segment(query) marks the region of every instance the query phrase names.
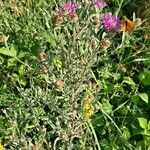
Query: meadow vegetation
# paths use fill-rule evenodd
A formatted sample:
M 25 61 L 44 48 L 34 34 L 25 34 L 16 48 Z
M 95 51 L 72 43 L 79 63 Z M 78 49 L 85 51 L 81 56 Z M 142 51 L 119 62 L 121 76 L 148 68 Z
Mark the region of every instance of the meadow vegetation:
M 101 150 L 150 150 L 150 103 L 149 99 L 150 95 L 150 34 L 149 27 L 150 1 L 130 0 L 77 0 L 72 2 L 63 0 L 0 0 L 0 150 Z

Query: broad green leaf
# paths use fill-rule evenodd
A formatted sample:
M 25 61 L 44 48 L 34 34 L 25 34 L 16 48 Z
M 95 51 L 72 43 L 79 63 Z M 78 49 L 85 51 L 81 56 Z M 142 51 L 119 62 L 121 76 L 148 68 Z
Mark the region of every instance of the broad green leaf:
M 137 95 L 139 95 L 141 99 L 147 103 L 148 103 L 148 95 L 145 93 L 140 93 Z
M 107 101 L 102 102 L 102 106 L 105 112 L 109 114 L 112 112 L 112 107 L 110 103 L 108 102 L 110 101 L 105 100 Z
M 133 78 L 128 77 L 124 77 L 123 82 L 124 83 L 126 83 L 130 85 L 135 85 L 135 84 L 132 79 Z
M 150 71 L 149 70 L 145 70 L 147 71 L 142 72 L 139 76 L 140 81 L 145 85 L 147 86 L 150 85 Z
M 139 118 L 138 117 L 139 124 L 141 128 L 146 129 L 147 129 L 148 125 L 148 122 L 146 118 L 141 118 L 143 117 Z
M 7 55 L 5 56 L 15 57 L 16 55 L 16 50 L 14 45 L 12 45 L 10 49 L 8 49 L 4 47 L 0 48 L 0 54 Z

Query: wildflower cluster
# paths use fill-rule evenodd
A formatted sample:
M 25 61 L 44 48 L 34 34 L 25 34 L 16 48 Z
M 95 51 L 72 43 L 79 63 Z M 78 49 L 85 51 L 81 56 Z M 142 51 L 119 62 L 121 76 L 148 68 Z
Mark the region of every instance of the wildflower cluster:
M 134 134 L 131 127 L 135 125 L 131 118 L 126 118 L 126 116 L 135 116 L 137 112 L 141 112 L 135 117 L 134 122 L 138 117 L 140 124 L 136 126 L 137 130 L 143 121 L 148 123 L 148 120 L 141 118 L 143 114 L 147 114 L 139 106 L 145 106 L 145 110 L 147 111 L 148 98 L 147 91 L 143 90 L 149 86 L 148 79 L 150 72 L 143 67 L 143 62 L 146 67 L 148 55 L 145 49 L 148 44 L 147 39 L 149 34 L 141 28 L 133 30 L 141 24 L 141 20 L 133 17 L 133 22 L 126 17 L 121 16 L 122 20 L 119 19 L 120 12 L 124 12 L 121 5 L 126 3 L 116 4 L 119 5 L 118 15 L 110 10 L 116 10 L 116 8 L 109 9 L 109 5 L 115 3 L 115 1 L 110 2 L 103 0 L 84 0 L 80 1 L 66 0 L 55 1 L 47 1 L 41 0 L 41 2 L 25 4 L 22 1 L 16 0 L 17 8 L 11 9 L 11 0 L 8 7 L 4 6 L 7 3 L 2 4 L 3 19 L 0 19 L 2 26 L 0 30 L 0 70 L 1 82 L 0 97 L 3 109 L 1 118 L 3 123 L 1 136 L 3 140 L 2 145 L 0 141 L 0 150 L 9 149 L 75 149 L 119 149 L 123 142 L 123 149 L 128 149 L 128 143 L 126 146 L 126 142 L 130 141 L 130 132 Z M 143 133 L 148 132 L 147 125 L 142 125 Z M 140 141 L 132 139 L 132 144 Z M 124 32 L 132 32 L 134 30 L 134 34 L 129 34 Z M 118 31 L 124 31 L 121 36 L 121 32 L 115 33 Z M 21 131 L 21 136 L 16 130 Z M 56 4 L 57 5 L 54 11 L 52 11 Z M 113 140 L 116 135 L 115 144 Z M 11 130 L 6 134 L 7 129 Z M 11 28 L 6 31 L 6 27 Z M 141 37 L 141 34 L 147 37 Z M 121 121 L 120 117 L 125 119 Z M 129 121 L 132 123 L 128 126 Z M 135 111 L 131 110 L 135 107 Z
M 61 23 L 64 17 L 66 17 L 70 19 L 71 20 L 77 17 L 77 13 L 76 12 L 77 8 L 77 4 L 70 1 L 68 2 L 67 2 L 63 4 L 58 8 L 57 9 L 55 13 L 55 19 L 56 23 Z M 111 30 L 115 30 L 116 31 L 120 29 L 122 25 L 122 23 L 116 15 L 114 15 L 110 12 L 108 13 L 106 13 L 102 15 L 99 19 L 102 23 L 105 29 L 109 31 Z M 106 6 L 106 2 L 103 0 L 93 0 L 92 2 L 93 6 L 96 6 L 94 7 L 102 9 Z

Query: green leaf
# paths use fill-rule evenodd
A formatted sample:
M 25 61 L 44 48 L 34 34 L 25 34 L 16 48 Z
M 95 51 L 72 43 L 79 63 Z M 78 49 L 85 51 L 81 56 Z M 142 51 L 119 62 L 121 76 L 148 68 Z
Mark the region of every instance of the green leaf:
M 143 135 L 150 137 L 150 131 L 149 130 L 146 130 L 139 132 Z
M 148 123 L 148 130 L 150 130 L 150 120 Z
M 20 52 L 18 55 L 19 60 L 20 59 L 24 57 L 31 56 L 31 54 L 27 52 Z
M 25 73 L 25 66 L 23 65 L 22 64 L 19 68 L 18 73 L 19 71 L 19 74 L 23 76 Z
M 62 62 L 58 59 L 60 58 L 55 57 L 53 60 L 54 65 L 59 69 L 60 68 L 62 68 Z
M 0 48 L 0 54 L 7 55 L 5 56 L 15 57 L 16 55 L 16 50 L 14 45 L 12 45 L 10 49 L 8 49 L 4 47 Z
M 122 131 L 123 130 L 122 132 L 124 139 L 129 140 L 130 136 L 130 133 L 128 129 L 129 128 L 123 127 Z
M 137 95 L 139 95 L 141 99 L 147 103 L 148 103 L 148 95 L 145 93 L 140 93 Z
M 150 58 L 137 58 L 139 59 L 135 59 L 134 61 L 139 61 L 137 62 L 142 61 L 146 61 L 150 60 Z
M 124 83 L 126 83 L 130 85 L 135 85 L 135 84 L 132 79 L 133 78 L 128 77 L 124 77 L 123 82 Z
M 23 76 L 19 76 L 18 81 L 21 85 L 25 86 L 26 84 L 26 78 Z
M 148 122 L 146 118 L 141 118 L 143 117 L 139 118 L 138 117 L 139 124 L 141 128 L 146 129 L 147 129 L 148 125 Z
M 102 106 L 105 112 L 109 114 L 112 112 L 112 107 L 108 100 L 102 102 Z
M 48 41 L 54 48 L 56 45 L 56 41 L 54 35 L 51 33 L 44 32 L 43 35 L 46 39 L 47 43 Z
M 142 72 L 139 76 L 140 81 L 145 85 L 147 86 L 150 85 L 150 71 L 149 70 L 145 70 L 147 71 Z
M 104 116 L 96 116 L 96 117 L 92 119 L 92 124 L 95 126 L 100 126 L 98 127 L 102 126 L 105 126 L 106 123 L 103 117 Z
M 100 142 L 100 145 L 103 147 L 105 147 L 105 149 L 110 149 L 110 145 L 106 139 L 102 139 Z
M 12 58 L 8 59 L 7 63 L 7 67 L 14 66 L 16 65 L 16 59 L 15 58 Z
M 132 95 L 131 98 L 134 103 L 138 102 L 140 98 L 139 99 L 139 95 L 135 94 L 137 95 Z

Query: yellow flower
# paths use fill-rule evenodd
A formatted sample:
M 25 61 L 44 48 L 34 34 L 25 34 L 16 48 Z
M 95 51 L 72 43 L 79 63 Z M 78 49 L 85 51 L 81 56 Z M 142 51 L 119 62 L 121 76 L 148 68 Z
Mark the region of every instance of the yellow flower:
M 94 100 L 94 96 L 89 89 L 84 96 L 84 101 L 82 107 L 83 113 L 83 117 L 85 120 L 89 120 L 90 118 L 94 113 L 94 108 L 92 106 L 92 101 Z
M 90 108 L 90 104 L 88 103 L 84 103 L 83 106 L 83 110 L 89 110 Z
M 93 115 L 94 111 L 93 108 L 89 102 L 87 102 L 83 104 L 83 116 L 85 120 L 91 119 L 89 118 Z
M 0 150 L 5 150 L 2 144 L 0 142 Z
M 89 120 L 90 118 L 93 114 L 94 113 L 93 108 L 92 108 L 88 110 L 83 112 L 83 116 L 85 120 Z
M 92 116 L 94 112 L 93 109 L 94 108 L 92 108 L 88 110 L 89 115 Z

